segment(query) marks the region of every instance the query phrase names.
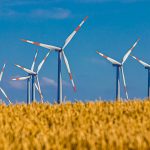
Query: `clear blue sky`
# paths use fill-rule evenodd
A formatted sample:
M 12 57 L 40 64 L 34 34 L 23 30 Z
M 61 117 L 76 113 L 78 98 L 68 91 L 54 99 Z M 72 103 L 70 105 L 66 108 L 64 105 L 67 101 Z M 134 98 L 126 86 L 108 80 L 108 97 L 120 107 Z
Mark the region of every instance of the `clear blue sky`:
M 38 49 L 39 53 L 37 63 L 37 65 L 48 51 L 47 49 L 41 48 L 30 44 L 24 43 L 19 40 L 22 38 L 59 46 L 62 46 L 68 35 L 74 30 L 84 17 L 88 15 L 89 17 L 87 21 L 66 48 L 65 51 L 69 61 L 73 75 L 74 80 L 77 87 L 77 93 L 74 93 L 70 83 L 68 74 L 64 64 L 63 64 L 62 68 L 64 84 L 64 96 L 66 95 L 68 99 L 89 100 L 94 100 L 100 97 L 103 99 L 114 99 L 115 95 L 115 75 L 116 71 L 111 64 L 95 53 L 96 49 L 107 55 L 121 62 L 122 57 L 139 36 L 141 39 L 138 45 L 132 53 L 150 64 L 150 48 L 149 50 L 150 32 L 149 28 L 150 26 L 150 2 L 145 0 L 75 0 L 20 0 L 0 0 L 0 51 L 1 68 L 4 62 L 7 62 L 7 64 L 3 79 L 1 83 L 7 94 L 11 98 L 13 102 L 26 100 L 26 82 L 18 81 L 19 82 L 11 81 L 11 77 L 22 76 L 27 74 L 15 67 L 14 64 L 20 64 L 30 69 L 36 49 Z M 124 65 L 127 87 L 130 98 L 138 97 L 143 98 L 147 95 L 147 71 L 139 64 L 131 58 L 129 58 Z M 57 53 L 53 52 L 48 58 L 39 75 L 41 86 L 45 100 L 53 101 L 56 97 L 57 65 Z M 122 97 L 126 96 L 122 91 Z M 39 99 L 38 94 L 36 99 Z

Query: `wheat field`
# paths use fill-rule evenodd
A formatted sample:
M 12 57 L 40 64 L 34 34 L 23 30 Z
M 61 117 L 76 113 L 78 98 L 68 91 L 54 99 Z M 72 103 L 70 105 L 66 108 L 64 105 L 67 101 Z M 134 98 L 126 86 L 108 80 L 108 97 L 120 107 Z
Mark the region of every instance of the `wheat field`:
M 102 101 L 82 103 L 82 102 L 71 103 L 69 102 L 60 105 L 56 104 L 51 105 L 47 103 L 43 104 L 35 103 L 29 105 L 23 104 L 19 104 L 7 106 L 3 104 L 0 107 L 0 149 L 9 150 L 19 150 L 54 149 L 59 150 L 63 149 L 82 150 L 93 150 L 97 149 L 118 150 L 126 149 L 137 150 L 150 149 L 150 101 L 146 100 L 134 100 L 126 102 L 121 101 L 115 102 L 102 102 Z

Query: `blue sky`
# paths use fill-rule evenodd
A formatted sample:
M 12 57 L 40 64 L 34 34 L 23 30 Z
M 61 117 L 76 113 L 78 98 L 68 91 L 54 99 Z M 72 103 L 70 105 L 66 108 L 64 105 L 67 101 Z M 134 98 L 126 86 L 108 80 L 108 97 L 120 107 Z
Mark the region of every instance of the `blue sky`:
M 7 94 L 11 98 L 13 102 L 26 100 L 26 82 L 20 81 L 16 82 L 11 80 L 12 77 L 27 75 L 22 71 L 15 67 L 14 64 L 19 64 L 30 69 L 36 49 L 39 50 L 37 66 L 49 50 L 29 44 L 21 42 L 20 39 L 22 38 L 49 44 L 60 46 L 62 46 L 68 35 L 74 30 L 84 17 L 88 15 L 89 18 L 66 48 L 65 51 L 69 61 L 73 75 L 74 80 L 77 87 L 77 92 L 74 93 L 70 83 L 68 74 L 64 64 L 62 65 L 64 94 L 68 99 L 89 100 L 94 100 L 99 98 L 104 99 L 114 99 L 115 95 L 115 68 L 113 68 L 111 64 L 96 54 L 96 49 L 107 55 L 119 61 L 120 61 L 126 52 L 139 37 L 142 39 L 132 53 L 150 64 L 150 53 L 149 49 L 150 33 L 149 26 L 150 28 L 150 8 L 150 2 L 145 0 L 75 0 L 37 0 L 13 0 L 13 2 L 9 0 L 0 0 L 0 51 L 1 68 L 5 61 L 7 64 L 3 79 L 1 83 Z M 124 65 L 127 87 L 130 98 L 138 97 L 143 99 L 147 94 L 147 71 L 139 64 L 131 58 L 129 58 Z M 57 87 L 57 53 L 53 52 L 48 58 L 39 75 L 41 86 L 45 100 L 53 101 L 56 97 Z M 125 95 L 122 90 L 122 97 L 125 97 Z M 39 99 L 38 94 L 36 99 Z

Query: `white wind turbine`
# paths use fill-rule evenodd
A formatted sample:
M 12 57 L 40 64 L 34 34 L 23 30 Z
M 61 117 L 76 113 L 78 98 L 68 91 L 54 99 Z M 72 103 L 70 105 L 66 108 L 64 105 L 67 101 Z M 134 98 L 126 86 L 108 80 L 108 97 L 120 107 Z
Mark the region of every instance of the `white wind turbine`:
M 127 52 L 124 56 L 121 63 L 101 53 L 97 51 L 96 52 L 101 56 L 108 60 L 110 62 L 111 62 L 114 67 L 116 67 L 116 100 L 119 100 L 120 98 L 120 81 L 119 76 L 121 70 L 122 75 L 123 83 L 126 96 L 127 100 L 128 99 L 128 95 L 126 85 L 125 77 L 123 67 L 123 65 L 129 56 L 130 54 L 137 44 L 139 40 L 139 38 L 134 44 Z
M 145 67 L 146 70 L 147 68 L 148 74 L 148 83 L 147 96 L 149 100 L 150 98 L 150 64 L 147 63 L 132 55 L 131 54 L 132 58 L 134 58 L 136 60 Z
M 38 66 L 37 70 L 35 73 L 34 68 L 37 56 L 37 53 L 39 52 L 36 52 L 31 68 L 32 69 L 28 69 L 19 65 L 16 65 L 17 67 L 21 69 L 27 73 L 28 73 L 28 75 L 24 77 L 22 77 L 11 79 L 14 80 L 27 80 L 27 103 L 30 103 L 30 81 L 32 78 L 32 103 L 35 99 L 35 88 L 36 88 L 40 96 L 41 100 L 42 103 L 43 101 L 43 97 L 40 86 L 38 76 L 39 72 L 41 69 L 43 65 L 50 53 L 50 51 L 49 51 L 41 62 Z
M 8 101 L 11 105 L 11 102 L 9 98 L 6 94 L 2 88 L 1 86 L 0 89 L 0 90 L 5 97 Z M 4 64 L 0 74 L 0 82 L 1 82 L 3 75 L 6 64 Z
M 79 25 L 68 37 L 65 41 L 64 45 L 61 47 L 59 47 L 51 45 L 44 44 L 36 42 L 30 41 L 31 40 L 26 40 L 22 39 L 22 41 L 32 44 L 43 47 L 47 49 L 52 50 L 58 52 L 58 82 L 57 97 L 57 102 L 60 103 L 62 102 L 62 75 L 61 71 L 62 57 L 63 56 L 66 67 L 71 81 L 72 85 L 74 89 L 74 91 L 76 91 L 76 87 L 73 80 L 69 64 L 68 60 L 65 54 L 64 50 L 69 43 L 72 39 L 74 36 L 78 31 L 87 19 L 89 17 L 85 17 L 84 19 Z

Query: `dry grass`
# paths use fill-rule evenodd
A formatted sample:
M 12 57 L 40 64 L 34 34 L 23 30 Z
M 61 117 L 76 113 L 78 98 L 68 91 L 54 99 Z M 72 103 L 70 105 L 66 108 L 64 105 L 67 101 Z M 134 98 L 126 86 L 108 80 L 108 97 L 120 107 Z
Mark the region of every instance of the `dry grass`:
M 99 149 L 97 150 L 104 149 L 116 150 L 127 149 L 133 149 L 137 150 L 150 149 L 150 101 L 146 100 L 145 101 L 135 100 L 136 101 L 122 102 L 90 102 L 86 103 L 78 102 L 73 104 L 69 103 L 64 104 L 60 105 L 40 104 L 34 103 L 30 105 L 12 105 L 8 106 L 2 105 L 0 107 L 0 149 L 13 150 L 18 150 L 26 149 L 24 150 L 35 149 L 77 149 L 81 150 L 88 149 Z

